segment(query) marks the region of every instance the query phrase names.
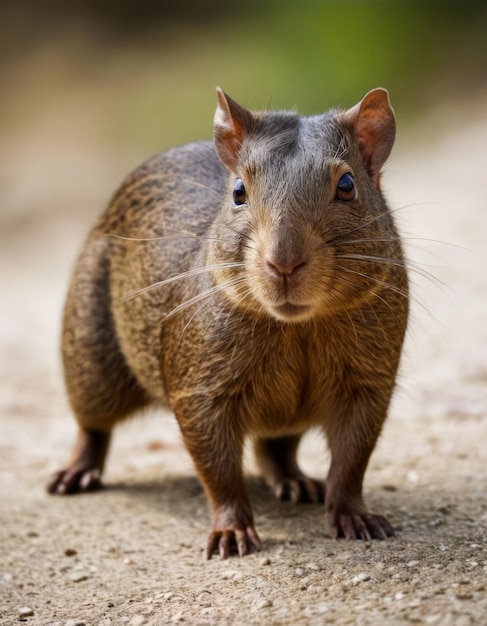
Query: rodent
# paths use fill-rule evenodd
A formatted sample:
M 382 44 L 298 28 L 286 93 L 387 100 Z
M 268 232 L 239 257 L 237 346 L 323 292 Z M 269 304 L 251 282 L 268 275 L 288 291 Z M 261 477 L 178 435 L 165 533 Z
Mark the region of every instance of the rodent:
M 354 108 L 308 117 L 285 111 L 251 112 L 218 89 L 213 140 L 192 143 L 155 156 L 129 175 L 93 228 L 77 262 L 65 304 L 62 349 L 67 391 L 80 431 L 67 467 L 52 476 L 47 490 L 58 495 L 99 488 L 112 428 L 120 420 L 150 404 L 169 404 L 179 422 L 181 433 L 213 509 L 213 525 L 207 546 L 207 559 L 218 551 L 223 559 L 236 550 L 241 557 L 261 545 L 244 482 L 241 457 L 245 440 L 252 437 L 261 474 L 281 500 L 323 502 L 334 537 L 366 539 L 391 537 L 395 531 L 385 517 L 367 511 L 362 494 L 363 475 L 385 420 L 394 386 L 408 317 L 408 277 L 400 238 L 380 188 L 380 173 L 395 140 L 395 118 L 386 89 L 373 89 Z M 332 458 L 326 481 L 307 477 L 299 468 L 295 455 L 303 433 L 314 426 L 325 434 Z

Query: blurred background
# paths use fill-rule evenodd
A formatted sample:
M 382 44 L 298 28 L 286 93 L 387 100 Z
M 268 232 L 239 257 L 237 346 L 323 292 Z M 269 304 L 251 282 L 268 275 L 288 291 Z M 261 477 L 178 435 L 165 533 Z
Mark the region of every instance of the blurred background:
M 387 86 L 400 122 L 399 140 L 406 139 L 408 126 L 430 109 L 451 102 L 463 107 L 467 116 L 487 85 L 487 3 L 478 1 L 324 0 L 205 0 L 2 0 L 0 11 L 0 152 L 2 163 L 0 183 L 0 211 L 3 229 L 16 227 L 25 217 L 43 219 L 47 212 L 59 212 L 62 217 L 78 211 L 94 216 L 125 172 L 155 152 L 185 141 L 210 137 L 216 85 L 250 108 L 296 108 L 303 113 L 318 113 L 331 106 L 351 106 L 373 87 Z M 432 135 L 445 130 L 438 127 L 429 129 Z
M 446 241 L 475 249 L 482 245 L 485 228 L 475 222 L 483 209 L 483 185 L 487 91 L 487 3 L 473 1 L 329 0 L 197 0 L 2 0 L 0 6 L 0 277 L 2 284 L 0 337 L 2 354 L 0 374 L 9 377 L 9 402 L 32 385 L 36 372 L 45 386 L 51 375 L 55 389 L 59 387 L 58 338 L 62 305 L 70 271 L 82 239 L 126 173 L 154 153 L 183 142 L 211 137 L 216 85 L 250 108 L 295 108 L 306 115 L 321 112 L 332 106 L 352 107 L 373 86 L 388 87 L 398 120 L 398 139 L 383 182 L 394 207 L 414 207 L 397 213 L 408 233 L 442 240 L 441 224 L 452 222 Z M 440 259 L 460 272 L 462 262 L 454 246 L 441 248 Z M 466 192 L 476 197 L 469 210 L 462 201 Z M 447 211 L 431 208 L 444 201 L 453 203 Z M 471 270 L 467 262 L 462 275 Z

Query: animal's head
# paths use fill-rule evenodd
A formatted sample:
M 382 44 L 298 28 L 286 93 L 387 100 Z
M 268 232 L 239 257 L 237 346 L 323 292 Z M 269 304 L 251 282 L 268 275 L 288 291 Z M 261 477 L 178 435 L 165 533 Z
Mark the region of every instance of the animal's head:
M 395 229 L 379 188 L 381 168 L 389 155 L 395 138 L 395 119 L 386 90 L 378 88 L 370 92 L 354 107 L 345 111 L 334 110 L 312 117 L 301 117 L 291 112 L 252 112 L 235 102 L 220 90 L 214 121 L 214 140 L 216 151 L 229 173 L 229 183 L 218 223 L 222 242 L 216 246 L 216 260 L 243 264 L 219 273 L 218 281 L 233 280 L 227 291 L 236 304 L 287 322 L 298 322 L 354 306 L 359 299 L 369 298 L 384 280 L 388 267 L 376 260 L 393 256 L 398 247 L 392 241 Z

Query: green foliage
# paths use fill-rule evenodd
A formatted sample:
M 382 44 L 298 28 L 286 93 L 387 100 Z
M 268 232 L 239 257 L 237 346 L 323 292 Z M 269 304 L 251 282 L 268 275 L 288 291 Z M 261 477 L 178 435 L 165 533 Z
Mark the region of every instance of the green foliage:
M 456 85 L 468 80 L 472 58 L 479 63 L 478 47 L 483 46 L 484 30 L 478 26 L 486 23 L 487 11 L 464 3 L 380 1 L 308 1 L 298 2 L 269 2 L 261 13 L 240 13 L 224 18 L 201 30 L 193 25 L 182 26 L 177 37 L 172 37 L 170 50 L 161 49 L 154 54 L 162 59 L 160 71 L 149 75 L 142 92 L 138 91 L 125 104 L 128 113 L 134 106 L 152 108 L 151 103 L 161 112 L 161 124 L 168 114 L 171 119 L 183 118 L 183 139 L 209 135 L 214 102 L 214 86 L 219 85 L 236 99 L 253 108 L 296 108 L 305 113 L 320 112 L 332 105 L 350 106 L 370 89 L 379 85 L 387 87 L 391 92 L 396 109 L 403 112 L 416 103 L 430 100 L 451 82 Z M 158 123 L 149 115 L 145 118 L 153 132 Z
M 105 1 L 70 4 L 72 15 L 61 1 L 50 0 L 39 13 L 39 5 L 29 0 L 20 0 L 11 6 L 29 5 L 29 10 L 0 21 L 0 33 L 10 49 L 1 58 L 26 60 L 30 54 L 30 75 L 36 106 L 50 108 L 53 104 L 48 97 L 65 105 L 77 99 L 89 103 L 98 138 L 121 147 L 140 146 L 141 151 L 155 151 L 177 143 L 211 136 L 211 122 L 215 104 L 214 88 L 218 85 L 249 108 L 295 108 L 304 113 L 318 113 L 331 106 L 351 106 L 373 87 L 384 86 L 390 90 L 394 107 L 403 118 L 418 108 L 443 97 L 464 95 L 484 86 L 487 76 L 487 3 L 422 0 L 254 0 L 244 5 L 236 0 L 212 0 L 203 18 L 201 9 L 182 11 L 184 3 L 146 0 L 142 3 Z M 9 62 L 7 72 L 15 73 L 15 63 Z M 3 92 L 10 93 L 9 82 L 5 82 Z

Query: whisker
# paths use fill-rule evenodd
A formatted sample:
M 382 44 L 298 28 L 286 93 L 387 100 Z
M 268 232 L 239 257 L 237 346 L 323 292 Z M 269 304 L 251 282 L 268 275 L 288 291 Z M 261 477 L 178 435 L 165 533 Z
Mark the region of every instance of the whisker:
M 241 295 L 241 296 L 233 305 L 229 311 L 226 317 L 226 322 L 224 323 L 228 323 L 228 321 L 237 309 L 242 303 L 248 297 L 251 292 L 251 288 L 247 287 Z
M 253 241 L 252 237 L 251 236 L 232 227 L 226 224 L 219 224 L 219 227 L 226 228 L 226 229 L 240 237 L 243 237 L 251 241 Z
M 450 242 L 424 237 L 399 235 L 395 237 L 391 237 L 375 238 L 376 237 L 367 238 L 353 239 L 345 241 L 340 241 L 336 242 L 337 246 L 350 244 L 363 243 L 373 243 L 377 242 L 382 243 L 386 243 L 398 241 L 400 242 L 411 241 L 417 241 L 429 243 L 433 243 L 456 248 L 465 251 L 469 251 L 468 248 Z
M 245 281 L 245 277 L 241 276 L 227 281 L 219 285 L 214 286 L 206 291 L 199 294 L 191 298 L 180 304 L 167 314 L 161 322 L 161 324 L 181 311 L 230 287 Z
M 107 237 L 125 241 L 142 242 L 150 242 L 170 240 L 176 240 L 195 239 L 207 241 L 225 242 L 226 240 L 220 238 L 212 237 L 208 237 L 201 235 L 189 233 L 184 233 L 173 235 L 164 235 L 152 237 L 147 237 L 143 238 L 123 236 L 112 233 L 107 233 L 104 237 Z
M 389 309 L 390 311 L 394 313 L 394 310 L 390 303 L 389 303 L 376 292 L 368 288 L 367 292 L 383 302 Z M 341 275 L 340 282 L 343 283 L 347 283 L 353 287 L 356 287 L 356 282 L 350 279 L 348 279 Z M 361 314 L 365 324 L 365 320 L 363 312 L 360 308 L 358 310 Z M 338 290 L 334 284 L 333 288 L 337 291 L 343 295 L 343 292 Z M 344 272 L 346 268 L 338 268 L 338 270 L 343 270 Z M 377 317 L 377 313 L 375 313 L 376 319 Z M 357 273 L 356 271 L 352 273 Z
M 344 272 L 364 278 L 367 280 L 374 282 L 374 283 L 407 299 L 409 298 L 409 293 L 405 292 L 397 287 L 386 282 L 369 275 L 365 274 L 361 272 L 340 266 L 338 266 L 336 271 Z
M 338 289 L 336 285 L 334 285 L 331 290 L 327 291 L 327 295 L 331 297 L 334 302 L 339 306 L 342 311 L 347 317 L 350 322 L 351 327 L 355 337 L 355 342 L 358 347 L 359 344 L 358 333 L 355 325 L 351 316 L 349 312 L 340 300 L 340 297 L 336 295 L 337 294 L 333 292 L 337 292 L 343 297 L 344 296 L 343 292 Z
M 384 304 L 385 304 L 392 314 L 394 318 L 400 322 L 402 322 L 402 318 L 397 315 L 395 310 L 389 302 L 378 293 L 372 289 L 368 289 L 367 292 L 371 294 L 375 299 L 380 300 Z M 377 312 L 374 308 L 371 302 L 367 303 L 375 318 L 384 333 L 384 328 L 382 323 L 378 316 Z M 340 279 L 340 283 L 347 283 L 353 286 L 357 286 L 355 282 L 351 280 L 347 280 L 343 275 Z M 362 316 L 364 323 L 366 323 L 364 313 L 360 308 L 359 310 Z M 338 290 L 334 284 L 333 289 L 337 290 L 343 297 L 343 291 Z
M 409 260 L 396 259 L 392 258 L 350 253 L 345 254 L 336 254 L 334 258 L 341 259 L 361 261 L 386 265 L 390 265 L 407 269 L 414 272 L 420 276 L 429 280 L 438 286 L 446 288 L 446 284 L 429 272 L 423 269 L 420 265 Z
M 327 242 L 328 245 L 331 245 L 338 241 L 343 237 L 347 237 L 352 234 L 361 230 L 386 216 L 390 215 L 414 206 L 421 206 L 425 205 L 428 206 L 434 203 L 430 202 L 423 203 L 415 203 L 394 208 L 395 209 L 389 209 L 370 219 L 343 234 L 338 235 Z
M 386 243 L 401 242 L 405 244 L 406 254 L 409 257 L 408 253 L 412 250 L 420 252 L 422 255 L 426 254 L 434 258 L 439 261 L 443 262 L 444 260 L 439 254 L 430 249 L 417 245 L 413 245 L 417 242 L 429 243 L 442 245 L 457 250 L 465 252 L 471 252 L 471 250 L 463 246 L 431 238 L 412 236 L 402 236 L 395 237 L 373 238 L 375 237 L 368 238 L 352 239 L 344 241 L 338 241 L 333 244 L 336 249 L 342 246 L 366 243 Z M 439 266 L 425 263 L 420 264 L 425 267 L 433 267 L 437 268 Z M 411 262 L 408 257 L 406 266 L 411 267 Z
M 190 325 L 196 316 L 209 304 L 210 300 L 208 299 L 201 304 L 191 316 L 190 318 L 182 330 L 180 338 L 180 343 L 182 340 L 182 338 L 187 329 Z
M 390 291 L 396 293 L 407 300 L 414 303 L 418 306 L 432 319 L 436 321 L 435 317 L 425 304 L 411 294 L 404 291 L 394 286 L 370 276 L 347 268 L 339 267 L 336 269 L 339 271 L 357 275 L 361 277 L 374 282 L 385 289 Z M 368 291 L 378 299 L 384 301 L 381 295 L 372 290 Z M 390 304 L 385 301 L 389 309 L 394 312 Z
M 195 186 L 200 187 L 211 192 L 216 196 L 218 196 L 219 195 L 217 190 L 213 187 L 213 188 L 198 181 L 186 178 L 182 178 L 180 182 L 188 183 Z
M 123 297 L 124 302 L 130 300 L 138 296 L 148 292 L 158 287 L 172 283 L 184 278 L 190 277 L 204 273 L 224 269 L 240 268 L 244 266 L 244 263 L 223 263 L 215 264 L 198 268 L 195 268 L 163 280 L 157 282 L 143 288 L 132 291 L 127 294 Z

